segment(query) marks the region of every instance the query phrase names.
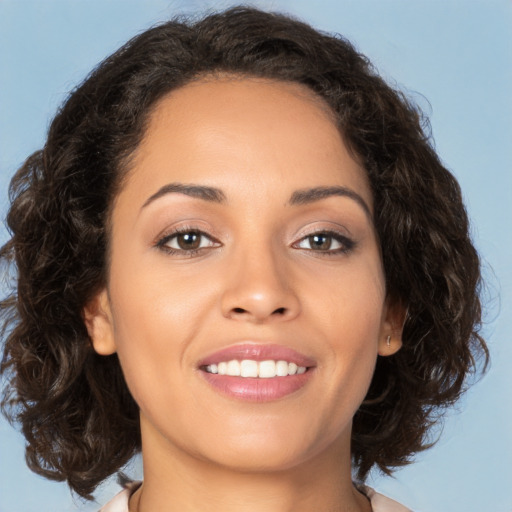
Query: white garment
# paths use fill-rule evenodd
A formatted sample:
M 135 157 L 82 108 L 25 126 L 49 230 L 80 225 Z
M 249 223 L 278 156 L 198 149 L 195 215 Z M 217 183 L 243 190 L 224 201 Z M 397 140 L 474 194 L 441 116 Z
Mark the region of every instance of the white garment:
M 366 486 L 359 487 L 362 491 L 370 500 L 373 512 L 412 512 L 411 510 L 391 499 L 381 494 Z M 129 499 L 131 495 L 139 486 L 141 482 L 133 482 L 117 495 L 107 504 L 101 508 L 99 512 L 129 512 L 128 507 Z

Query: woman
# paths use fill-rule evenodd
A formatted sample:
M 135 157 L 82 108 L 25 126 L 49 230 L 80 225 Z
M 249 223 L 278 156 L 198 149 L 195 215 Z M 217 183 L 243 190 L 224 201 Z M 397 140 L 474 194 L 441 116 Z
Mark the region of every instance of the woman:
M 145 483 L 132 485 L 104 510 L 253 510 L 403 510 L 361 485 L 372 466 L 389 473 L 427 445 L 426 434 L 441 409 L 459 397 L 467 374 L 475 369 L 475 357 L 487 351 L 479 334 L 479 260 L 468 234 L 468 223 L 457 182 L 441 164 L 421 128 L 421 113 L 384 82 L 346 40 L 321 34 L 296 20 L 239 7 L 194 23 L 170 22 L 143 33 L 108 59 L 72 94 L 51 125 L 46 148 L 30 157 L 14 178 L 8 223 L 13 235 L 2 251 L 3 259 L 16 261 L 18 288 L 2 305 L 7 336 L 2 369 L 11 379 L 11 400 L 28 442 L 27 459 L 32 469 L 50 478 L 65 479 L 80 496 L 90 497 L 96 486 L 142 449 Z

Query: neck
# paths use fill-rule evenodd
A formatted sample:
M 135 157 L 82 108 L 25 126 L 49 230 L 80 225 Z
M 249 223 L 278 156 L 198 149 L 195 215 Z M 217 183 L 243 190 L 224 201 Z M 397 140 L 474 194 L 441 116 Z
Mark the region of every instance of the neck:
M 371 507 L 367 499 L 356 490 L 351 482 L 349 440 L 337 444 L 309 459 L 292 467 L 273 471 L 244 470 L 221 466 L 213 462 L 200 459 L 164 442 L 164 446 L 152 439 L 145 445 L 143 436 L 144 483 L 130 500 L 130 512 L 145 512 L 157 510 L 188 512 L 215 512 L 221 510 L 225 512 L 309 512 L 314 509 L 329 512 L 371 512 Z

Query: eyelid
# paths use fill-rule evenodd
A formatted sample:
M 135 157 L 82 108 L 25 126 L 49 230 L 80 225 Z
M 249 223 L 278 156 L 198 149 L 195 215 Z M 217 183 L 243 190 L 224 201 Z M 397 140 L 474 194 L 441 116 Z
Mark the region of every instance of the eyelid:
M 301 231 L 297 236 L 291 246 L 291 247 L 309 252 L 317 253 L 317 255 L 331 255 L 347 253 L 354 249 L 356 245 L 356 241 L 351 236 L 346 233 L 346 230 L 336 229 L 331 227 L 327 228 L 317 227 L 310 227 L 309 229 Z M 306 239 L 316 235 L 324 235 L 329 236 L 338 241 L 341 247 L 333 249 L 321 250 L 310 249 L 298 246 Z
M 295 244 L 297 248 L 309 250 L 315 250 L 315 249 L 301 246 L 303 243 L 316 236 L 321 235 L 325 236 L 326 238 L 330 238 L 341 247 L 331 248 L 330 246 L 327 251 L 331 252 L 336 251 L 344 246 L 344 241 L 339 238 L 342 238 L 332 233 L 324 232 L 322 233 L 313 234 L 302 238 Z
M 338 236 L 345 239 L 354 239 L 354 238 L 349 229 L 340 223 L 331 221 L 317 221 L 309 223 L 298 230 L 293 237 L 296 241 L 312 235 L 323 233 L 327 233 Z
M 179 219 L 162 219 L 165 223 L 162 222 L 162 228 L 157 231 L 155 229 L 155 233 L 152 237 L 152 244 L 153 246 L 157 245 L 160 240 L 175 234 L 194 232 L 199 232 L 212 239 L 218 240 L 220 235 L 217 234 L 216 231 L 209 222 L 205 222 L 203 219 L 192 216 Z
M 170 254 L 174 254 L 184 256 L 193 256 L 193 255 L 206 250 L 222 246 L 222 243 L 214 236 L 205 229 L 190 225 L 179 225 L 181 226 L 176 226 L 165 231 L 160 234 L 153 243 L 154 247 Z M 201 247 L 194 249 L 188 249 L 174 248 L 167 245 L 172 239 L 182 234 L 186 234 L 189 233 L 194 233 L 206 238 L 212 243 L 205 247 Z

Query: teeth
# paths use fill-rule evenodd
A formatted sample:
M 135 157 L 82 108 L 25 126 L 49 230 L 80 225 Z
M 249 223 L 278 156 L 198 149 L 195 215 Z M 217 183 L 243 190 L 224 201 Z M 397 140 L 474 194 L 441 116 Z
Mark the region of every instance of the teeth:
M 226 375 L 227 371 L 227 362 L 221 362 L 219 363 L 218 364 L 218 374 L 221 375 Z
M 285 361 L 278 361 L 275 366 L 276 375 L 279 376 L 287 376 L 288 374 L 288 363 Z
M 217 364 L 211 364 L 206 367 L 206 370 L 210 373 L 217 374 L 218 372 L 218 368 Z
M 235 360 L 234 360 L 227 362 L 227 369 L 226 374 L 230 376 L 240 376 L 240 365 L 239 361 Z
M 244 377 L 258 377 L 258 364 L 256 361 L 252 360 L 244 360 L 240 362 L 241 368 L 241 376 Z
M 259 364 L 259 377 L 262 378 L 272 378 L 276 376 L 276 365 L 275 361 L 271 360 L 267 361 L 261 361 Z
M 264 378 L 285 377 L 289 375 L 302 374 L 306 372 L 306 367 L 302 366 L 298 366 L 294 363 L 281 360 L 276 361 L 272 360 L 268 360 L 259 362 L 254 360 L 230 360 L 216 364 L 212 364 L 205 367 L 205 370 L 209 373 L 222 375 L 248 377 L 253 378 Z

